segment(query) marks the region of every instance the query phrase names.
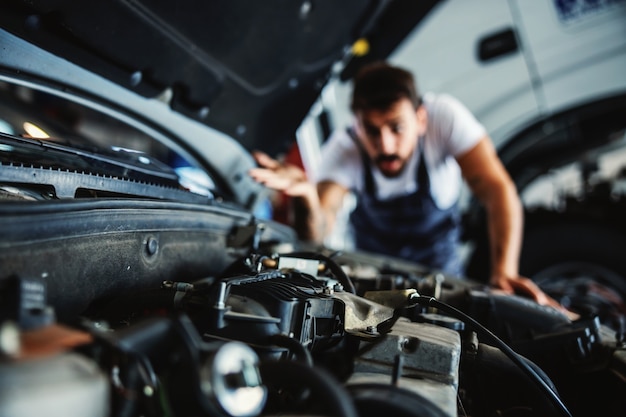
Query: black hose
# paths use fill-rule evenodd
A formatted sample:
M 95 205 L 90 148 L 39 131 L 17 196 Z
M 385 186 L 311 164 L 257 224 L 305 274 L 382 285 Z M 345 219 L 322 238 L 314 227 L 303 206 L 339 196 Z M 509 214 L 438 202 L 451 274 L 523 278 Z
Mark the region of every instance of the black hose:
M 572 417 L 570 412 L 555 392 L 537 372 L 533 368 L 505 343 L 489 330 L 471 317 L 459 310 L 432 297 L 424 296 L 413 296 L 411 301 L 424 306 L 434 307 L 447 313 L 469 325 L 478 335 L 497 347 L 513 361 L 529 378 L 531 378 L 546 395 L 555 408 L 565 417 Z
M 269 341 L 270 343 L 280 347 L 284 347 L 288 349 L 293 354 L 305 364 L 308 366 L 313 367 L 314 363 L 310 351 L 295 339 L 282 334 L 278 334 L 270 336 Z
M 293 253 L 286 254 L 282 256 L 291 257 L 300 257 L 298 258 L 317 260 L 325 263 L 336 278 L 344 288 L 344 289 L 353 294 L 356 294 L 356 289 L 350 278 L 348 276 L 338 263 L 337 263 L 329 257 L 318 253 L 312 252 L 295 252 Z
M 268 401 L 264 410 L 264 414 L 280 413 L 284 415 L 292 413 L 304 413 L 312 415 L 320 415 L 338 417 L 359 417 L 348 391 L 332 376 L 322 368 L 316 367 L 309 367 L 299 362 L 281 361 L 267 361 L 261 363 L 260 368 L 262 381 L 268 388 Z M 303 398 L 302 392 L 307 392 L 306 398 Z

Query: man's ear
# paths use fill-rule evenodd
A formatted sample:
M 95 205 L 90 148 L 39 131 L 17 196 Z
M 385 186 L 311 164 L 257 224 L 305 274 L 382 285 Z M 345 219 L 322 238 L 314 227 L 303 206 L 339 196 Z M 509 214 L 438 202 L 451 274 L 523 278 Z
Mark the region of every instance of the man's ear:
M 426 133 L 427 123 L 428 119 L 427 117 L 427 113 L 426 109 L 424 105 L 420 105 L 416 110 L 416 117 L 418 124 L 419 134 L 420 136 Z

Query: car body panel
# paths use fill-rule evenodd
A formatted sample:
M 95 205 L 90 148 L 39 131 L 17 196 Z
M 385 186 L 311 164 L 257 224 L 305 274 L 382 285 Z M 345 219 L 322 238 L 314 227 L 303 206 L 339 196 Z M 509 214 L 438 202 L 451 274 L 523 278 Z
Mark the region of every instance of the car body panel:
M 235 0 L 202 2 L 194 1 L 169 2 L 165 1 L 103 1 L 81 2 L 11 1 L 4 4 L 0 22 L 7 30 L 145 97 L 154 97 L 170 90 L 169 106 L 176 111 L 215 128 L 238 140 L 248 150 L 258 148 L 274 152 L 285 149 L 293 138 L 294 132 L 325 84 L 335 63 L 342 60 L 352 44 L 372 23 L 391 2 L 381 1 L 334 1 L 303 2 L 281 1 L 268 8 L 264 3 Z M 418 14 L 409 17 L 414 24 L 422 17 Z M 329 21 L 341 21 L 330 26 Z

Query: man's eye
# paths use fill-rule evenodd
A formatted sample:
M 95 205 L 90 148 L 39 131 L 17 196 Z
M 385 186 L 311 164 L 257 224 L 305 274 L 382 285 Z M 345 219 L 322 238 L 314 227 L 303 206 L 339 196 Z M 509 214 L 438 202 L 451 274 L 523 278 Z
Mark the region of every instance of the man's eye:
M 367 136 L 375 138 L 379 136 L 379 130 L 375 128 L 366 128 L 365 131 L 367 135 Z
M 402 133 L 404 130 L 404 125 L 401 124 L 391 125 L 391 130 L 395 133 Z

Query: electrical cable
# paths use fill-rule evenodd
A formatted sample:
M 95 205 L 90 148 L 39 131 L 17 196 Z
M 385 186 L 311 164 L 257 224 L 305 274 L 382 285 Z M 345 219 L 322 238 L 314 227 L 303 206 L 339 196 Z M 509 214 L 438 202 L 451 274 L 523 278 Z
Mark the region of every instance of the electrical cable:
M 269 342 L 277 346 L 287 348 L 294 355 L 303 363 L 310 367 L 314 367 L 312 356 L 309 350 L 296 340 L 288 336 L 281 334 L 276 334 L 269 337 Z
M 268 398 L 263 415 L 290 415 L 294 414 L 323 415 L 342 417 L 355 417 L 359 416 L 351 397 L 347 390 L 338 380 L 322 367 L 311 367 L 298 361 L 265 361 L 260 364 L 261 379 L 268 388 Z M 307 392 L 306 397 L 301 394 Z
M 424 306 L 433 307 L 443 311 L 464 322 L 472 328 L 479 336 L 484 338 L 502 351 L 507 356 L 530 378 L 531 378 L 546 395 L 555 408 L 565 417 L 572 417 L 572 415 L 560 398 L 537 372 L 512 349 L 505 343 L 489 330 L 471 317 L 459 310 L 445 303 L 439 301 L 432 297 L 413 294 L 409 297 L 409 301 Z
M 313 252 L 294 252 L 283 255 L 290 257 L 299 257 L 299 258 L 315 260 L 323 262 L 326 264 L 335 277 L 344 288 L 344 289 L 353 294 L 356 294 L 356 289 L 354 285 L 351 280 L 339 264 L 327 256 Z

